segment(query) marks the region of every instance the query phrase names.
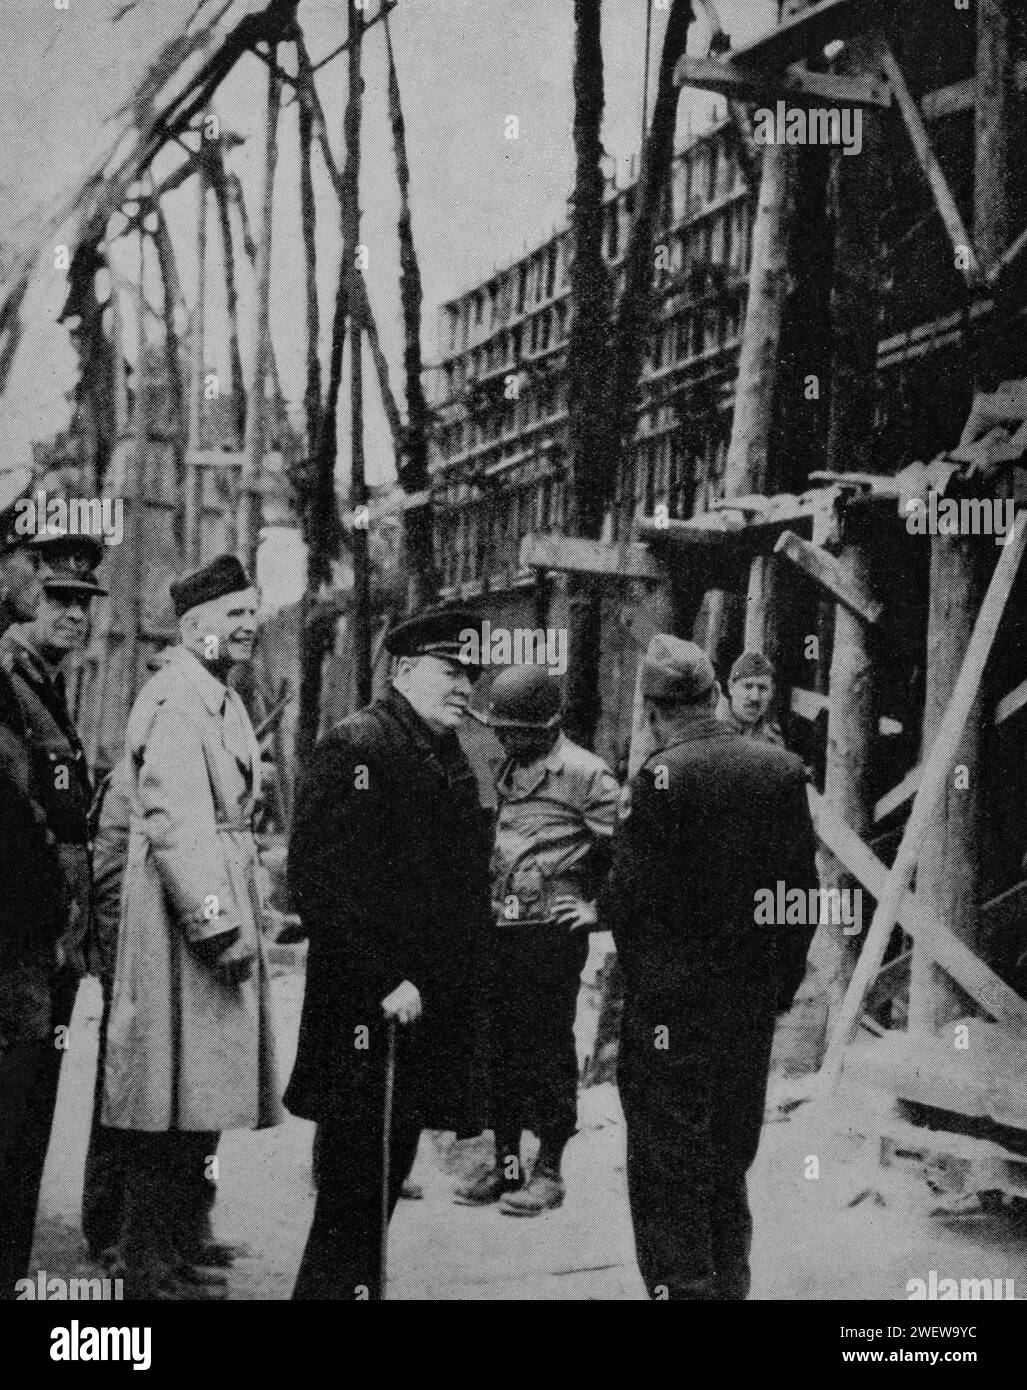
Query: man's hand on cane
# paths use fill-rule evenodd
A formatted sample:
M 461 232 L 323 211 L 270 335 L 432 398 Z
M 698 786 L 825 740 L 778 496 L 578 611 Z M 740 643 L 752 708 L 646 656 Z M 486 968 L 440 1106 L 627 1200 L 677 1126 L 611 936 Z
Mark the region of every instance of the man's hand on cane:
M 404 1025 L 417 1020 L 422 1011 L 421 996 L 416 986 L 409 981 L 405 980 L 382 1001 L 382 1009 L 387 1019 L 394 1019 Z

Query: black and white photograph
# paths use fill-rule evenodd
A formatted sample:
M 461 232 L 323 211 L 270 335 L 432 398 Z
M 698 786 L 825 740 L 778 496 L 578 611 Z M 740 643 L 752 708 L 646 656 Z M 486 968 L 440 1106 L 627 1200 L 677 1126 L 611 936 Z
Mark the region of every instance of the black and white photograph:
M 297 1303 L 639 1301 L 775 1305 L 676 1321 L 692 1356 L 816 1316 L 814 1368 L 980 1361 L 1014 1323 L 982 1304 L 1027 1298 L 1027 14 L 1020 0 L 4 0 L 0 21 L 0 1082 L 0 1302 L 0 1335 L 38 1370 L 67 1361 L 169 1371 L 204 1327 L 299 1347 L 299 1327 L 349 1335 Z

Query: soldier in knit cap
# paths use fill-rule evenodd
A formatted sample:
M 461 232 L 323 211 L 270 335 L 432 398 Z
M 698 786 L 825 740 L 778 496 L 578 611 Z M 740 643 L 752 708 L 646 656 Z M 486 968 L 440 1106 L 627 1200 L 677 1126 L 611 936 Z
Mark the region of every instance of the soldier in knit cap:
M 791 753 L 738 733 L 714 715 L 719 693 L 712 666 L 700 647 L 663 634 L 653 638 L 643 663 L 640 692 L 656 749 L 632 783 L 632 812 L 615 833 L 612 870 L 599 900 L 599 919 L 613 931 L 625 984 L 618 1078 L 627 1127 L 627 1178 L 639 1266 L 651 1297 L 687 1300 L 744 1299 L 748 1291 L 751 1230 L 745 1180 L 760 1138 L 775 1017 L 788 1007 L 801 980 L 813 927 L 758 922 L 756 893 L 780 882 L 805 892 L 816 885 L 813 836 L 802 764 Z

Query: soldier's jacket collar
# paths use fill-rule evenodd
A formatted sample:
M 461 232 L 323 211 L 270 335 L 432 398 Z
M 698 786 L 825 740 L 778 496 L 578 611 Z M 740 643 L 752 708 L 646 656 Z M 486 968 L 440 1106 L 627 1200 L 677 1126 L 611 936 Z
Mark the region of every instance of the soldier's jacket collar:
M 448 732 L 440 736 L 435 734 L 414 709 L 408 699 L 390 685 L 376 703 L 379 709 L 401 726 L 402 730 L 417 746 L 426 763 L 447 782 L 461 781 L 469 776 L 473 778 L 473 772 L 454 733 Z
M 684 730 L 678 732 L 672 741 L 650 756 L 647 762 L 652 761 L 673 748 L 689 743 L 717 737 L 737 737 L 737 731 L 711 714 L 695 721 Z
M 514 797 L 520 798 L 532 795 L 544 781 L 547 773 L 557 775 L 563 772 L 565 765 L 566 737 L 561 730 L 556 742 L 546 755 L 527 765 L 518 765 L 511 757 L 505 761 L 497 778 L 496 787 L 502 798 L 507 799 Z M 518 781 L 514 778 L 519 766 L 522 774 L 522 780 Z

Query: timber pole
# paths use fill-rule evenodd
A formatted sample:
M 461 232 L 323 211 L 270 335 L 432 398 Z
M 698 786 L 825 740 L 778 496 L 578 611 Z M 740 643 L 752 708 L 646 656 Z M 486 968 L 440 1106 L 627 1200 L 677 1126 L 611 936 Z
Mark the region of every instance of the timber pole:
M 145 291 L 146 249 L 146 235 L 141 215 L 139 225 L 139 279 L 136 308 L 137 324 L 137 344 L 134 463 L 131 490 L 130 583 L 126 662 L 126 681 L 132 699 L 135 695 L 139 662 L 139 646 L 143 600 L 143 567 L 145 487 L 148 424 L 147 341 L 147 307 Z
M 917 886 L 926 906 L 973 950 L 977 940 L 981 848 L 980 756 L 983 702 L 979 691 L 954 759 L 957 775 L 949 774 L 934 831 L 918 864 Z M 985 267 L 994 264 L 1004 251 L 1008 225 L 1009 93 L 1011 89 L 1010 0 L 979 0 L 977 11 L 977 61 L 975 91 L 974 245 Z M 932 536 L 923 748 L 931 747 L 968 644 L 985 588 L 984 560 L 981 541 L 973 536 Z M 911 969 L 909 1028 L 930 1035 L 959 1011 L 959 995 L 927 953 L 914 945 Z M 978 355 L 978 386 L 988 385 L 993 368 L 987 352 Z
M 277 128 L 282 82 L 277 63 L 278 44 L 272 44 L 270 48 L 271 68 L 269 74 L 264 160 L 264 181 L 262 219 L 257 250 L 257 308 L 251 402 L 247 411 L 247 432 L 239 484 L 236 543 L 249 573 L 254 574 L 261 519 L 259 494 L 261 473 L 267 440 L 267 415 L 266 390 L 270 353 L 269 301 L 272 246 L 274 176 L 277 159 Z
M 774 410 L 783 317 L 789 286 L 789 246 L 798 155 L 794 147 L 773 144 L 765 149 L 753 235 L 748 298 L 736 383 L 734 413 L 725 474 L 725 498 L 765 493 L 768 483 L 768 450 Z M 724 670 L 737 646 L 743 624 L 741 596 L 720 590 L 710 590 L 699 619 L 706 649 L 719 673 Z M 762 574 L 756 580 L 757 591 L 762 585 Z
M 201 159 L 197 172 L 197 295 L 190 341 L 190 375 L 186 459 L 186 481 L 185 560 L 187 569 L 194 569 L 200 562 L 201 550 L 203 495 L 203 472 L 195 458 L 201 447 L 201 404 L 204 390 L 207 238 L 207 178 L 204 163 Z
M 348 302 L 350 322 L 351 450 L 350 506 L 358 519 L 352 530 L 352 546 L 354 582 L 353 638 L 355 695 L 358 709 L 370 703 L 372 696 L 372 666 L 368 526 L 360 522 L 358 508 L 366 508 L 368 494 L 365 476 L 363 433 L 363 375 L 362 366 L 363 334 L 357 251 L 360 234 L 359 184 L 361 151 L 362 34 L 363 18 L 355 0 L 348 0 L 348 72 L 349 96 L 346 113 L 347 160 L 345 165 L 344 244 L 349 257 L 343 271 L 349 278 L 351 287 Z
M 827 471 L 875 471 L 873 452 L 878 313 L 880 289 L 877 261 L 880 190 L 882 183 L 882 131 L 880 118 L 872 111 L 864 115 L 864 146 L 860 159 L 836 154 L 837 219 L 831 304 L 833 350 L 826 462 Z M 843 603 L 834 605 L 834 633 L 831 653 L 824 803 L 864 841 L 871 835 L 873 820 L 869 762 L 877 733 L 879 652 L 870 626 Z M 855 955 L 837 925 L 821 924 L 809 957 L 819 992 L 827 1004 L 826 1029 L 840 1007 L 855 964 Z M 842 517 L 839 557 L 857 584 L 873 593 L 874 553 L 867 525 L 851 515 Z M 859 886 L 834 855 L 823 849 L 819 875 L 823 888 L 845 890 Z M 853 75 L 873 62 L 874 50 L 858 39 L 849 46 L 844 71 Z M 827 1034 L 818 1039 L 816 1062 L 821 1060 Z

